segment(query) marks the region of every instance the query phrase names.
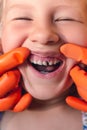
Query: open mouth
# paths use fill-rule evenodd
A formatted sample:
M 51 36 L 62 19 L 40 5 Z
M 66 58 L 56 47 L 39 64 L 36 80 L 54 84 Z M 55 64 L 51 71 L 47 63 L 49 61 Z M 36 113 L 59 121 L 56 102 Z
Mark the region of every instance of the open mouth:
M 32 59 L 32 55 L 30 58 L 30 62 L 33 68 L 42 74 L 46 74 L 51 73 L 55 71 L 62 65 L 63 61 L 57 58 L 52 57 L 42 58 L 39 57 L 38 61 L 36 57 L 36 61 L 33 57 Z

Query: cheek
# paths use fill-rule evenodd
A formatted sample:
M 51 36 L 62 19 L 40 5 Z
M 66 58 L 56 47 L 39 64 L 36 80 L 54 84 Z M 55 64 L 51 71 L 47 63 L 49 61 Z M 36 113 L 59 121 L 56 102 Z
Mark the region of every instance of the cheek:
M 87 44 L 87 30 L 83 30 L 79 29 L 76 31 L 71 30 L 71 34 L 72 35 L 68 34 L 68 38 L 66 39 L 69 39 L 69 42 L 78 44 L 79 45 L 86 46 Z
M 2 45 L 2 47 L 4 52 L 7 52 L 15 48 L 22 46 L 22 45 L 26 39 L 26 33 L 23 31 L 18 30 L 20 29 L 6 28 L 2 31 L 1 41 Z
M 72 26 L 66 26 L 66 27 L 62 29 L 62 33 L 63 39 L 65 42 L 75 43 L 79 45 L 87 46 L 87 26 L 79 24 L 78 25 Z

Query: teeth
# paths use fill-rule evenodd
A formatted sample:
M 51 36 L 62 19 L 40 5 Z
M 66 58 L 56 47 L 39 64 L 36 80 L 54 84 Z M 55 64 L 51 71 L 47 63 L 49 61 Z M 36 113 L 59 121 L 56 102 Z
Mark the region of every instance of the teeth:
M 43 60 L 42 65 L 47 66 L 47 62 L 45 60 L 44 62 Z
M 58 60 L 55 60 L 54 63 L 54 65 L 58 63 Z
M 37 63 L 38 65 L 42 65 L 42 62 L 41 61 L 37 61 Z
M 34 64 L 37 64 L 37 61 L 33 61 Z
M 50 65 L 54 65 L 58 63 L 59 61 L 60 63 L 60 61 L 56 59 L 52 60 L 48 61 L 50 62 L 46 61 L 41 61 L 39 60 L 37 61 L 33 59 L 30 59 L 30 62 L 34 64 L 43 65 L 45 66 Z
M 54 64 L 53 61 L 51 61 L 47 64 L 52 65 Z

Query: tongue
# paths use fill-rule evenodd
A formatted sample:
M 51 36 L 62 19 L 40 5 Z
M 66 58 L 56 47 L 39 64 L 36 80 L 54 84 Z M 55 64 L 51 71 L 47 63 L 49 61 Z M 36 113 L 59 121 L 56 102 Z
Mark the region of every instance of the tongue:
M 55 71 L 58 67 L 58 65 L 53 65 L 49 66 L 48 64 L 48 66 L 40 65 L 33 65 L 35 69 L 36 69 L 41 72 L 44 72 L 42 71 L 47 72 L 51 72 Z

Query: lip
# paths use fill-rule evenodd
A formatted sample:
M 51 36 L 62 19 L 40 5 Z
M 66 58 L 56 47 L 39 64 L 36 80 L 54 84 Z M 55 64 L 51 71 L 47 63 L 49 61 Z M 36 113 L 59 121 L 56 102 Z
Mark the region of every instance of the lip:
M 56 57 L 62 61 L 63 61 L 63 62 L 59 68 L 52 72 L 45 74 L 40 73 L 40 72 L 35 69 L 34 68 L 29 61 L 29 58 L 27 61 L 28 66 L 29 64 L 29 68 L 32 72 L 32 73 L 38 77 L 45 79 L 50 79 L 55 77 L 62 72 L 63 69 L 65 65 L 65 59 L 63 55 L 53 52 L 51 53 L 52 52 L 48 53 L 36 53 L 32 52 L 31 54 L 41 56 L 39 57 L 44 57 L 45 58 L 50 56 L 51 57 Z
M 59 55 L 58 52 L 52 52 L 54 51 L 49 52 L 51 51 L 43 52 L 39 52 L 31 51 L 31 55 L 34 55 L 39 56 L 44 58 L 47 57 L 59 57 L 60 53 Z

